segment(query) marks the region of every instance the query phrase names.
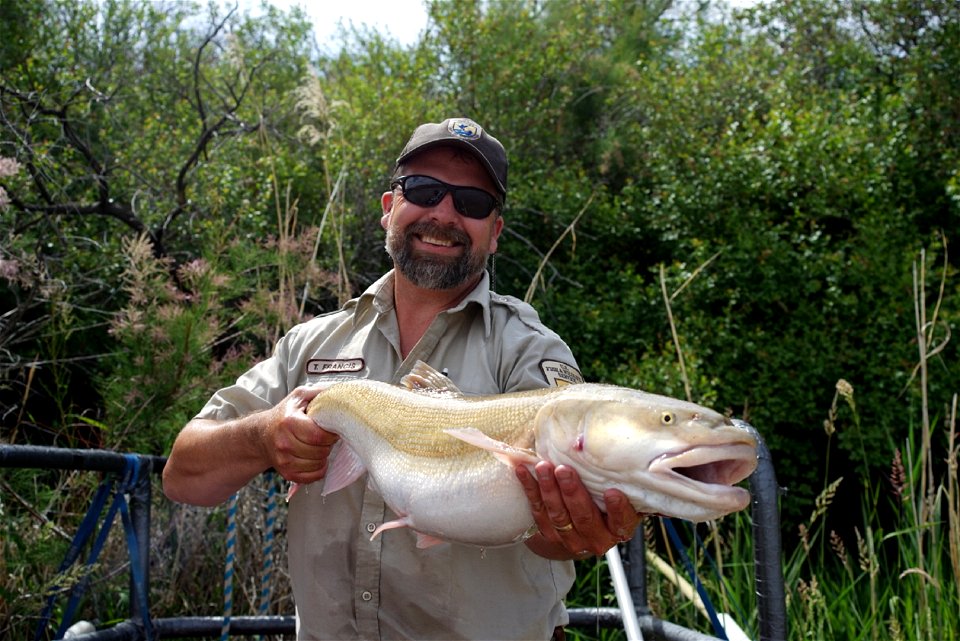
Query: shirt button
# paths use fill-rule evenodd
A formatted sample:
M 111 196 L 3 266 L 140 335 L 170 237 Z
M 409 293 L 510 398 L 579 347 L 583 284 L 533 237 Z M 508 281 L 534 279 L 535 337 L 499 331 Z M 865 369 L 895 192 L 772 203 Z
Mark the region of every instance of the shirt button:
M 375 523 L 367 523 L 366 528 L 367 532 L 372 533 L 376 530 L 376 526 L 377 527 Z
M 363 601 L 370 601 L 373 597 L 372 593 L 369 591 L 364 591 L 361 593 L 361 597 Z

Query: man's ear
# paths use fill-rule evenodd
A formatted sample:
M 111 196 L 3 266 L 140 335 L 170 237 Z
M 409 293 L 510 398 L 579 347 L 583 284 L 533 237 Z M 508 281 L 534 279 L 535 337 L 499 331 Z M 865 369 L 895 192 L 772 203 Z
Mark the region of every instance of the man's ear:
M 491 240 L 488 252 L 491 255 L 496 253 L 498 248 L 498 240 L 504 226 L 504 221 L 502 215 L 496 213 L 497 218 L 492 229 Z
M 381 199 L 382 214 L 381 223 L 382 228 L 387 229 L 392 211 L 392 207 L 394 202 L 394 191 L 387 191 L 382 194 Z

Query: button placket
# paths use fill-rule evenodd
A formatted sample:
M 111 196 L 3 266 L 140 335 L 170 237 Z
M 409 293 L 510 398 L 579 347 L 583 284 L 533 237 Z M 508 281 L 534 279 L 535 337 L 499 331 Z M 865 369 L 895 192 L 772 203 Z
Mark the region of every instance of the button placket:
M 380 583 L 382 537 L 371 541 L 364 530 L 368 531 L 371 526 L 376 530 L 376 524 L 383 521 L 385 506 L 381 498 L 369 488 L 365 488 L 361 518 L 363 525 L 358 532 L 356 571 L 355 614 L 360 637 L 367 639 L 378 639 L 380 635 L 378 615 L 379 603 L 378 587 Z

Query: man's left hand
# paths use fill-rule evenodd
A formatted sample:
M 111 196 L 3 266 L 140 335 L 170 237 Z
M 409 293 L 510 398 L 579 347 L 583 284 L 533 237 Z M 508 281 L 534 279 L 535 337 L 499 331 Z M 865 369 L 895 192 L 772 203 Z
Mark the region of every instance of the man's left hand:
M 610 489 L 604 492 L 605 513 L 598 508 L 574 469 L 565 465 L 555 466 L 544 460 L 536 465 L 533 474 L 523 465 L 515 469 L 526 495 L 539 533 L 527 541 L 528 546 L 537 553 L 548 558 L 580 559 L 603 554 L 619 542 L 629 540 L 638 526 L 641 518 L 632 507 L 626 496 L 618 490 Z

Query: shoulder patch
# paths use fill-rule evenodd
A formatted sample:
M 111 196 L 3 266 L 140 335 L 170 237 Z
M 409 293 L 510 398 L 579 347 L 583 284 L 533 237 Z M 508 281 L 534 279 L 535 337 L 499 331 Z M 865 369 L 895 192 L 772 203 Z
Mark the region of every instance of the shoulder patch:
M 559 387 L 572 384 L 579 384 L 584 382 L 581 372 L 576 367 L 560 361 L 552 360 L 544 360 L 540 362 L 540 367 L 548 383 L 552 386 Z

